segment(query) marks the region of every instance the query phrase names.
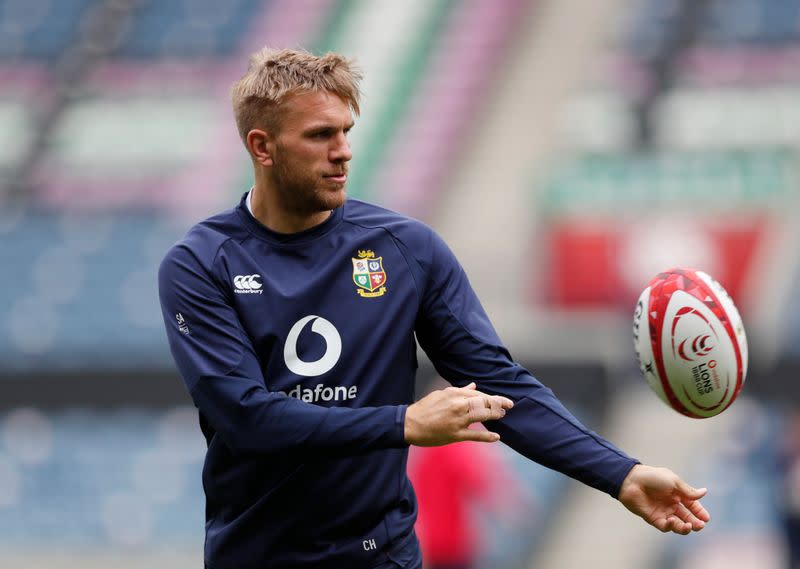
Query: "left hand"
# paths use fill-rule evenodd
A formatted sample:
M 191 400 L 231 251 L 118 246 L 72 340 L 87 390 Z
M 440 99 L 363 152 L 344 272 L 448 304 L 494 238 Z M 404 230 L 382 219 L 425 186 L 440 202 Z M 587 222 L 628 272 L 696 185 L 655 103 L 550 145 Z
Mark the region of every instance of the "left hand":
M 633 467 L 621 485 L 618 499 L 629 510 L 643 519 L 648 523 L 663 532 L 670 532 L 685 535 L 693 531 L 700 531 L 710 519 L 710 515 L 699 501 L 707 492 L 706 488 L 696 489 L 690 486 L 669 469 L 639 464 Z
M 505 397 L 485 394 L 477 390 L 475 382 L 473 382 L 464 387 L 450 387 L 432 392 L 408 407 L 405 414 L 404 432 L 405 440 L 410 444 L 420 446 L 438 446 L 460 441 L 497 442 L 501 436 L 485 429 L 469 429 L 471 424 L 500 419 L 506 414 L 506 410 L 513 407 L 513 401 Z

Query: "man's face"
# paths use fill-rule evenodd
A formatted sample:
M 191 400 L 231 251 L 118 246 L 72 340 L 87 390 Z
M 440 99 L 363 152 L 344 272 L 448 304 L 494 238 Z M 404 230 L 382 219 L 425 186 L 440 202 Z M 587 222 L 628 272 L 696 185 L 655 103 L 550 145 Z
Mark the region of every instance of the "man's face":
M 354 123 L 351 111 L 346 102 L 334 94 L 323 92 L 314 92 L 295 95 L 284 103 L 280 127 L 274 139 L 272 176 L 274 183 L 287 210 L 295 214 L 308 215 L 333 209 L 342 205 L 346 196 L 345 184 L 347 179 L 348 163 L 352 156 L 347 136 Z

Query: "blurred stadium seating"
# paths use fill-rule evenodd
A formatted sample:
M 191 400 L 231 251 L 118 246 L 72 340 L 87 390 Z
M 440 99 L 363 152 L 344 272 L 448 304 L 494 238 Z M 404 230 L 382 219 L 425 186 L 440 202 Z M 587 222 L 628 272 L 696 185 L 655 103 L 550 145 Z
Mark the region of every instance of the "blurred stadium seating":
M 714 486 L 705 504 L 715 515 L 703 540 L 676 541 L 673 546 L 663 552 L 662 565 L 670 567 L 695 567 L 702 558 L 703 564 L 715 569 L 725 567 L 780 567 L 785 561 L 781 515 L 785 508 L 785 496 L 782 475 L 779 466 L 783 434 L 787 427 L 786 409 L 775 405 L 767 405 L 748 399 L 740 401 L 737 417 L 727 437 L 705 456 L 699 457 L 692 479 L 714 480 Z
M 68 549 L 172 547 L 198 549 L 202 540 L 201 439 L 193 411 L 172 368 L 157 302 L 155 276 L 162 254 L 196 219 L 231 205 L 252 182 L 229 109 L 228 86 L 244 71 L 246 55 L 265 44 L 340 51 L 357 58 L 365 73 L 363 113 L 352 136 L 351 194 L 396 208 L 435 224 L 451 213 L 443 205 L 452 177 L 499 90 L 517 86 L 495 81 L 552 0 L 233 0 L 221 3 L 208 0 L 0 0 L 0 281 L 0 550 L 35 551 L 43 541 Z M 747 424 L 731 431 L 721 451 L 706 458 L 695 474 L 718 487 L 709 505 L 716 513 L 712 538 L 667 547 L 656 556 L 661 568 L 689 567 L 748 535 L 758 551 L 781 544 L 771 490 L 778 482 L 773 441 L 800 395 L 795 379 L 800 372 L 800 238 L 791 221 L 800 213 L 800 3 L 794 0 L 629 0 L 601 53 L 596 53 L 580 90 L 561 103 L 558 157 L 527 191 L 537 228 L 530 237 L 531 256 L 506 277 L 527 282 L 519 310 L 548 311 L 579 331 L 582 316 L 605 312 L 622 321 L 643 284 L 665 265 L 691 264 L 705 268 L 729 289 L 742 310 L 754 353 L 746 404 L 756 429 L 741 443 Z M 566 344 L 550 360 L 521 357 L 569 399 L 579 401 L 594 425 L 603 425 L 607 386 L 595 400 L 560 362 L 592 359 Z M 520 532 L 540 536 L 568 485 L 533 464 L 514 462 L 536 496 L 537 512 Z M 538 540 L 495 527 L 485 567 L 519 567 Z M 630 369 L 630 360 L 589 361 L 602 378 Z M 536 126 L 520 116 L 519 132 L 509 133 L 509 145 L 525 145 Z M 155 393 L 146 407 L 124 399 L 137 383 Z M 511 342 L 537 343 L 522 330 Z M 164 380 L 177 389 L 162 393 L 154 386 Z
M 159 411 L 131 408 L 107 410 L 76 408 L 47 413 L 28 408 L 19 408 L 0 415 L 3 450 L 0 460 L 0 529 L 3 535 L 3 548 L 35 549 L 43 542 L 54 548 L 82 548 L 114 545 L 127 547 L 166 544 L 199 546 L 202 542 L 203 501 L 199 475 L 206 444 L 197 428 L 196 413 L 192 407 L 176 407 Z
M 41 212 L 17 214 L 15 219 L 4 218 L 0 255 L 15 271 L 4 271 L 0 277 L 5 301 L 0 307 L 0 356 L 6 371 L 73 370 L 134 368 L 164 369 L 171 365 L 155 290 L 157 268 L 164 251 L 181 236 L 183 228 L 167 216 L 129 212 L 93 216 L 86 213 Z

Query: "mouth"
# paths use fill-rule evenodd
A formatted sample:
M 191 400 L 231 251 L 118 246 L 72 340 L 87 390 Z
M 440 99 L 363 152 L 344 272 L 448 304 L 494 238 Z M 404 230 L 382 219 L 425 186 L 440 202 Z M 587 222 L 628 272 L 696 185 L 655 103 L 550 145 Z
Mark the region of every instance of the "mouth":
M 347 173 L 339 173 L 341 174 L 328 175 L 324 176 L 325 179 L 340 184 L 344 184 L 347 179 Z

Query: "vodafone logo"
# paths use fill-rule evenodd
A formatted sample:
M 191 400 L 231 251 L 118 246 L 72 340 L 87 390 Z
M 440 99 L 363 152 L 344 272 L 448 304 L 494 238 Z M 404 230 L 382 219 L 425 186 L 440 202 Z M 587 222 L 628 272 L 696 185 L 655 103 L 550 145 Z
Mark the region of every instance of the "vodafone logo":
M 317 315 L 310 315 L 304 317 L 294 324 L 290 330 L 284 346 L 284 358 L 287 368 L 292 372 L 298 375 L 308 377 L 319 376 L 329 371 L 336 365 L 341 355 L 342 347 L 341 338 L 337 330 L 331 322 Z M 311 326 L 311 331 L 320 335 L 326 341 L 326 351 L 319 359 L 309 362 L 300 359 L 297 353 L 297 342 L 302 331 L 309 322 L 313 322 Z
M 261 276 L 258 274 L 254 274 L 250 275 L 238 275 L 234 277 L 233 282 L 235 288 L 234 292 L 238 294 L 262 294 L 262 284 L 257 280 Z

